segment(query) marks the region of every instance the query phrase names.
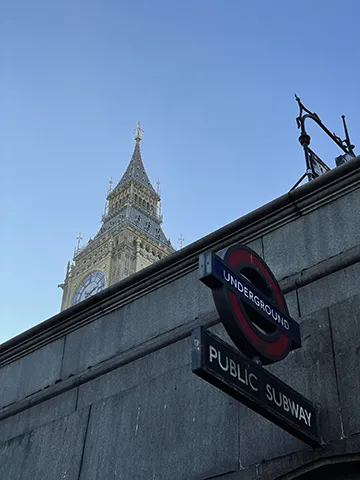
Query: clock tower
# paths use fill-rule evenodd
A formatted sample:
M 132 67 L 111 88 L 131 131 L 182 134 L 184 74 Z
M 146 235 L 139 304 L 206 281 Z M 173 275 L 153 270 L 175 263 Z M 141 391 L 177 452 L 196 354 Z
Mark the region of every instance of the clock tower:
M 105 209 L 100 230 L 85 246 L 80 247 L 81 234 L 79 236 L 72 263 L 68 263 L 64 284 L 59 285 L 63 290 L 61 311 L 79 302 L 170 254 L 174 249 L 162 230 L 162 220 L 159 188 L 155 190 L 152 185 L 145 170 L 140 151 L 140 144 L 143 132 L 139 122 L 134 135 L 135 145 L 134 150 L 127 169 L 114 189 L 109 188 Z

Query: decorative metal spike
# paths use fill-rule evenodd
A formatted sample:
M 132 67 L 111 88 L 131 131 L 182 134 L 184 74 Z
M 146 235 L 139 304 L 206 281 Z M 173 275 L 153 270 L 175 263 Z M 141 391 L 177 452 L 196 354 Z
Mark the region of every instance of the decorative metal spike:
M 346 145 L 351 155 L 355 156 L 354 150 L 352 150 L 356 147 L 351 143 L 350 138 L 348 131 L 346 122 L 345 115 L 343 115 L 341 116 L 342 120 L 345 134 L 345 140 L 343 141 Z

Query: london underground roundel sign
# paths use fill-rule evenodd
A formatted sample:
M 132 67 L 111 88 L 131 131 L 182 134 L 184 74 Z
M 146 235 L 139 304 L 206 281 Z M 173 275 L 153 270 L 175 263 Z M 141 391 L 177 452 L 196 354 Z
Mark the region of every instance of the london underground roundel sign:
M 257 253 L 245 246 L 237 245 L 228 248 L 217 254 L 209 251 L 199 256 L 200 280 L 212 289 L 213 296 L 217 310 L 227 332 L 234 343 L 241 352 L 250 358 L 257 358 L 264 364 L 269 364 L 284 359 L 290 351 L 301 346 L 300 332 L 298 323 L 289 316 L 287 305 L 278 283 L 269 268 Z

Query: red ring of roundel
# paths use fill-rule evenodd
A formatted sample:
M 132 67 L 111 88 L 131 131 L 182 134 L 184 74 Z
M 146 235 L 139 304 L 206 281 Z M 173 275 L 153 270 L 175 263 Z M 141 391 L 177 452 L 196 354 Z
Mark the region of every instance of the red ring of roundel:
M 238 299 L 232 291 L 228 290 L 228 297 L 236 319 L 239 323 L 241 330 L 258 352 L 269 357 L 279 357 L 287 351 L 290 345 L 291 341 L 284 333 L 281 333 L 277 340 L 273 342 L 269 342 L 259 337 L 249 324 L 247 319 L 242 312 L 238 303 Z M 264 264 L 255 256 L 250 252 L 244 249 L 238 249 L 229 252 L 225 260 L 232 269 L 236 269 L 237 265 L 244 261 L 248 262 L 258 269 L 269 284 L 274 293 L 277 306 L 285 311 L 285 303 L 282 294 L 272 276 L 269 272 L 268 267 Z

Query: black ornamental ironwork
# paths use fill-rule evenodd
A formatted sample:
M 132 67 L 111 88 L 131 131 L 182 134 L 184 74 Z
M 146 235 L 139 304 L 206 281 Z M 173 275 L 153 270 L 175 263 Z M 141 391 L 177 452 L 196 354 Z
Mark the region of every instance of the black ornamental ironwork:
M 299 116 L 296 118 L 297 126 L 300 130 L 299 141 L 304 151 L 306 167 L 306 171 L 298 181 L 292 188 L 293 189 L 297 187 L 306 176 L 310 181 L 329 170 L 331 169 L 328 166 L 310 147 L 311 138 L 306 130 L 305 125 L 306 120 L 309 119 L 313 120 L 326 134 L 344 153 L 341 157 L 346 161 L 356 156 L 354 150 L 355 146 L 351 142 L 344 114 L 342 118 L 345 136 L 345 139 L 342 139 L 334 133 L 331 132 L 322 122 L 317 113 L 311 111 L 304 106 L 299 97 L 295 95 L 296 100 L 299 106 Z M 343 163 L 341 160 L 339 163 Z

